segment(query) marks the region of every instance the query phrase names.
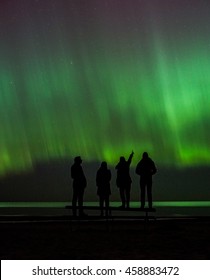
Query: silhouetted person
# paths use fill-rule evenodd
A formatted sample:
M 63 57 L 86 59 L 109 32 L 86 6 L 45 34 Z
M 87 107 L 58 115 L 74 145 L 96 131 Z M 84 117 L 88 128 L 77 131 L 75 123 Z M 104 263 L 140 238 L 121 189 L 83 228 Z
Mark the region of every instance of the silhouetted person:
M 103 216 L 103 212 L 104 202 L 105 204 L 105 215 L 108 216 L 109 212 L 109 197 L 111 193 L 110 185 L 111 175 L 111 171 L 107 168 L 107 164 L 106 162 L 102 162 L 100 167 L 97 172 L 96 176 L 97 194 L 99 197 L 99 203 L 101 212 L 101 216 Z
M 74 160 L 74 163 L 71 167 L 71 176 L 73 180 L 73 192 L 72 205 L 73 215 L 76 216 L 77 214 L 76 208 L 78 202 L 79 210 L 79 215 L 81 216 L 85 216 L 84 212 L 83 211 L 83 202 L 84 190 L 86 187 L 87 183 L 86 178 L 83 171 L 81 164 L 82 164 L 82 160 L 80 156 L 76 156 Z
M 122 202 L 121 208 L 125 208 L 125 205 L 128 209 L 129 208 L 130 198 L 130 193 L 132 180 L 131 179 L 129 170 L 133 155 L 134 155 L 133 150 L 126 162 L 125 158 L 122 156 L 121 155 L 120 160 L 119 162 L 116 166 L 115 169 L 117 169 L 117 176 L 116 183 L 118 188 L 119 188 L 121 200 Z
M 140 174 L 140 181 L 141 201 L 141 208 L 143 209 L 145 205 L 145 193 L 147 187 L 147 195 L 149 208 L 152 208 L 152 177 L 157 171 L 155 164 L 151 158 L 150 159 L 147 152 L 144 152 L 142 156 L 142 158 L 136 167 L 136 172 L 139 176 Z

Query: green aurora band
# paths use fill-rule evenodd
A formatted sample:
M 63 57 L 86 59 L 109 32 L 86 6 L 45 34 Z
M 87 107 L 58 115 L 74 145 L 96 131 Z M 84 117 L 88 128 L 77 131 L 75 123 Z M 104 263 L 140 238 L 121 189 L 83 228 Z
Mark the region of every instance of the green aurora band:
M 121 155 L 128 155 L 134 149 L 135 155 L 133 165 L 137 162 L 143 151 L 147 150 L 155 161 L 162 165 L 181 167 L 210 165 L 210 159 L 210 70 L 209 41 L 210 25 L 206 25 L 207 15 L 191 24 L 194 13 L 189 10 L 170 12 L 169 8 L 157 5 L 152 1 L 147 6 L 146 1 L 137 1 L 133 8 L 129 3 L 121 5 L 118 0 L 114 5 L 112 1 L 86 1 L 81 8 L 81 1 L 48 1 L 42 10 L 43 1 L 22 1 L 18 4 L 4 5 L 8 12 L 1 17 L 0 74 L 0 121 L 1 125 L 0 146 L 0 174 L 4 175 L 8 173 L 31 169 L 39 161 L 49 161 L 53 159 L 72 158 L 79 154 L 88 162 L 105 160 L 111 165 L 115 165 Z M 198 2 L 198 11 L 204 10 L 203 1 Z

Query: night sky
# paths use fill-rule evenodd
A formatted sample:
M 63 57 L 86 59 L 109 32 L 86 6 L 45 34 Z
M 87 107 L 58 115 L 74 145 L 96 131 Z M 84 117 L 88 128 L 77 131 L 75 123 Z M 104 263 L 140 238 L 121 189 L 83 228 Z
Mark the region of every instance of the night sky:
M 2 0 L 0 4 L 0 157 L 0 176 L 10 173 L 29 170 L 39 162 L 72 157 L 81 155 L 86 162 L 106 160 L 109 165 L 115 165 L 121 155 L 129 156 L 131 150 L 135 152 L 133 166 L 138 162 L 143 151 L 147 151 L 159 166 L 170 168 L 202 167 L 210 165 L 210 8 L 210 1 L 206 0 Z

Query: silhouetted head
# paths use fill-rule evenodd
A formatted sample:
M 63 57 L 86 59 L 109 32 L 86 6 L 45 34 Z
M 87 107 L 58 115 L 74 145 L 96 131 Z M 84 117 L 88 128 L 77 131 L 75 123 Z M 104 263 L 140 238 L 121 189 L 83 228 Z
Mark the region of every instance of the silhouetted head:
M 147 152 L 144 152 L 142 156 L 143 159 L 148 159 L 148 157 L 149 157 Z
M 80 156 L 78 156 L 74 158 L 74 162 L 77 164 L 81 164 L 82 162 L 82 160 Z
M 120 162 L 123 163 L 125 162 L 125 157 L 123 156 L 120 157 Z
M 101 168 L 106 169 L 107 169 L 107 164 L 104 160 L 101 164 Z

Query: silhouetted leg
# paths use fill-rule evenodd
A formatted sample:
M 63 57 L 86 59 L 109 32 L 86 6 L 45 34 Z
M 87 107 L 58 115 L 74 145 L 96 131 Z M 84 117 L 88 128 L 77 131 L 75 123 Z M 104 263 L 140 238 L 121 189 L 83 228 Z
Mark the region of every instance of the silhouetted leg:
M 76 216 L 77 214 L 77 208 L 76 210 L 78 196 L 77 191 L 74 187 L 73 191 L 72 206 L 72 210 L 73 216 Z
M 99 215 L 103 216 L 103 208 L 104 200 L 103 196 L 100 196 L 100 200 L 99 205 L 100 203 L 100 208 L 101 214 Z
M 141 196 L 141 208 L 144 208 L 145 204 L 145 190 L 146 184 L 144 180 L 140 180 L 140 184 Z
M 129 185 L 128 187 L 127 185 L 125 192 L 126 190 L 126 205 L 128 209 L 130 206 L 130 195 L 131 185 Z
M 108 216 L 109 216 L 109 196 L 108 194 L 105 198 L 105 215 Z
M 78 197 L 78 201 L 79 211 L 79 215 L 83 215 L 84 214 L 83 211 L 83 202 L 84 190 L 79 190 Z
M 148 180 L 147 188 L 147 192 L 148 202 L 149 208 L 152 208 L 152 179 L 150 180 Z
M 125 205 L 125 192 L 124 188 L 121 187 L 120 190 L 120 195 L 122 203 L 122 206 L 124 209 Z

